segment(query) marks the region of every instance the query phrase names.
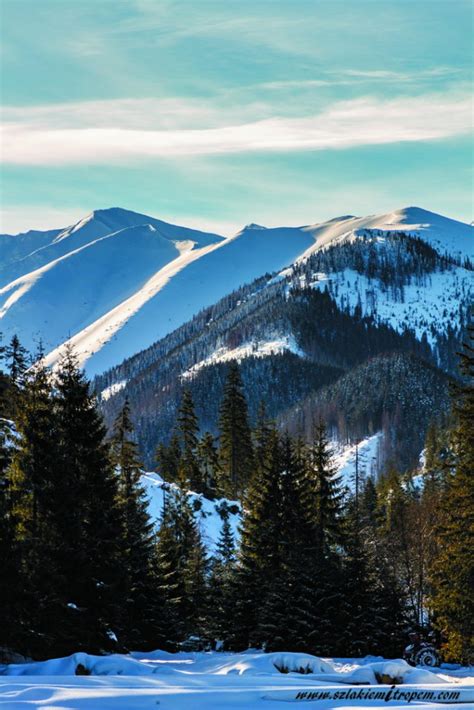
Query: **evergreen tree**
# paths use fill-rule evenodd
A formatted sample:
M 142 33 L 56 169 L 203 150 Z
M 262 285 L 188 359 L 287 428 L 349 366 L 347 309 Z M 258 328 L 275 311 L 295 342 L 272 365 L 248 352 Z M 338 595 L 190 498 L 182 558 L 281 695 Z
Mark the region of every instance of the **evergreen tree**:
M 210 610 L 208 624 L 208 635 L 225 646 L 232 634 L 234 610 L 233 583 L 236 561 L 236 554 L 235 543 L 229 520 L 229 510 L 225 502 L 220 509 L 222 520 L 222 526 L 215 553 L 211 561 L 209 587 L 209 598 Z
M 233 361 L 229 367 L 219 414 L 220 448 L 219 452 L 222 470 L 225 477 L 228 489 L 232 495 L 240 495 L 246 488 L 250 480 L 253 468 L 253 455 L 251 433 L 248 418 L 247 404 L 243 390 L 243 386 L 237 362 Z
M 157 448 L 156 455 L 156 459 L 158 467 L 158 471 L 162 478 L 169 483 L 178 482 L 179 471 L 181 464 L 181 450 L 179 438 L 176 432 L 171 437 L 171 438 L 168 446 L 162 443 L 161 442 Z
M 260 635 L 268 650 L 285 650 L 304 651 L 313 650 L 315 628 L 313 624 L 314 620 L 313 607 L 315 584 L 314 571 L 313 521 L 306 500 L 308 491 L 306 485 L 305 464 L 298 443 L 294 444 L 286 434 L 281 441 L 279 459 L 280 464 L 278 508 L 274 512 L 276 519 L 277 551 L 272 563 L 272 582 L 269 588 L 260 613 L 259 624 Z
M 11 339 L 10 343 L 6 346 L 4 354 L 7 367 L 12 385 L 16 387 L 20 386 L 28 364 L 27 351 L 21 344 L 17 335 L 14 335 Z
M 77 366 L 76 358 L 69 348 L 60 362 L 56 375 L 56 407 L 58 426 L 59 453 L 58 458 L 59 474 L 53 490 L 55 521 L 59 534 L 59 540 L 56 551 L 57 561 L 64 577 L 62 593 L 70 611 L 69 619 L 64 628 L 66 650 L 70 652 L 72 643 L 75 649 L 100 650 L 115 648 L 113 637 L 114 628 L 119 628 L 122 601 L 120 597 L 122 574 L 120 555 L 123 528 L 121 511 L 118 501 L 118 481 L 109 457 L 109 449 L 105 439 L 106 431 L 88 382 Z
M 185 486 L 197 492 L 203 492 L 203 482 L 197 458 L 197 451 L 199 429 L 198 420 L 195 411 L 194 404 L 190 390 L 186 388 L 183 392 L 181 404 L 178 414 L 178 429 L 181 441 L 181 452 L 180 471 L 183 478 L 179 485 Z
M 474 372 L 474 328 L 469 330 L 470 342 L 465 344 L 461 357 L 461 371 L 465 379 L 463 384 L 458 386 L 454 392 L 454 410 L 455 424 L 452 434 L 452 449 L 454 453 L 454 470 L 447 479 L 446 491 L 442 500 L 441 517 L 437 532 L 439 553 L 433 564 L 432 575 L 433 590 L 431 604 L 436 624 L 446 637 L 445 650 L 446 658 L 472 664 L 474 657 L 474 597 L 472 593 L 474 586 Z
M 341 521 L 342 505 L 344 496 L 339 478 L 333 460 L 325 424 L 320 420 L 315 429 L 313 442 L 310 452 L 310 474 L 314 481 L 316 498 L 316 504 L 314 509 L 316 518 L 316 531 L 318 548 L 323 557 L 329 556 L 334 547 L 342 542 L 342 528 Z
M 13 439 L 6 393 L 9 386 L 9 379 L 0 371 L 0 571 L 0 606 L 2 610 L 3 622 L 0 627 L 0 646 L 9 647 L 15 638 L 18 630 L 18 622 L 16 604 L 21 586 L 18 573 L 19 563 L 19 556 L 16 547 L 11 502 L 10 480 L 8 470 L 13 453 Z
M 54 549 L 58 539 L 58 532 L 55 524 L 54 489 L 58 474 L 57 419 L 54 412 L 50 375 L 40 360 L 27 373 L 22 375 L 24 388 L 17 401 L 16 412 L 17 443 L 7 475 L 10 503 L 10 512 L 18 558 L 18 581 L 20 585 L 15 602 L 18 622 L 17 640 L 22 649 L 33 654 L 46 654 L 54 647 L 55 637 L 54 623 L 56 615 L 61 614 L 60 581 L 61 569 L 54 564 Z M 35 621 L 33 628 L 30 622 L 33 617 Z
M 219 457 L 214 438 L 210 432 L 206 432 L 198 443 L 197 450 L 197 458 L 200 471 L 200 477 L 202 481 L 202 492 L 209 498 L 213 498 L 221 493 L 220 484 L 220 474 Z
M 278 554 L 278 512 L 280 508 L 280 494 L 279 479 L 280 475 L 279 442 L 276 431 L 271 432 L 266 448 L 245 495 L 243 506 L 244 514 L 241 526 L 241 537 L 234 587 L 235 608 L 233 633 L 229 643 L 231 647 L 241 650 L 262 643 L 265 639 L 260 636 L 258 625 L 260 611 L 272 584 Z
M 313 493 L 312 499 L 307 497 L 313 522 L 314 574 L 317 582 L 313 598 L 313 627 L 319 631 L 314 639 L 316 646 L 314 650 L 319 654 L 336 653 L 334 630 L 341 628 L 342 600 L 342 590 L 343 582 L 340 552 L 344 544 L 344 538 L 342 520 L 342 510 L 344 494 L 335 467 L 325 425 L 321 420 L 315 428 L 314 439 L 308 455 L 307 474 Z
M 158 537 L 158 563 L 157 568 L 159 593 L 163 604 L 164 625 L 161 634 L 166 637 L 167 647 L 173 647 L 190 635 L 202 634 L 205 629 L 208 599 L 207 594 L 207 557 L 187 493 L 178 487 L 169 490 Z M 170 624 L 171 619 L 174 625 Z
M 137 649 L 141 647 L 153 647 L 156 616 L 158 614 L 153 576 L 155 545 L 153 526 L 148 513 L 145 492 L 140 482 L 141 474 L 137 446 L 132 439 L 133 430 L 128 399 L 115 421 L 113 435 L 111 440 L 112 458 L 119 480 L 118 498 L 123 520 L 121 560 L 123 600 L 122 619 L 123 639 L 128 646 Z

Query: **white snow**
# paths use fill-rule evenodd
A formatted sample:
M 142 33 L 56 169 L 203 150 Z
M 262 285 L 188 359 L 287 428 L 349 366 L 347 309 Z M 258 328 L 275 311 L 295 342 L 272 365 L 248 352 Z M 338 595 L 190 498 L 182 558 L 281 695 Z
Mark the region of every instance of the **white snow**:
M 448 326 L 459 330 L 460 322 L 460 303 L 471 304 L 474 297 L 474 277 L 473 272 L 461 267 L 453 267 L 447 271 L 430 273 L 426 278 L 424 285 L 408 284 L 403 287 L 403 302 L 395 297 L 390 288 L 385 291 L 379 279 L 371 279 L 350 269 L 329 274 L 315 274 L 311 287 L 322 290 L 328 288 L 340 307 L 353 313 L 355 308 L 359 304 L 364 315 L 373 315 L 377 322 L 388 324 L 400 333 L 405 327 L 412 328 L 419 340 L 425 334 L 431 346 L 436 342 L 436 332 L 441 333 L 446 332 Z
M 283 335 L 270 340 L 247 342 L 235 348 L 228 348 L 224 346 L 217 349 L 209 356 L 205 359 L 197 363 L 182 373 L 181 377 L 184 379 L 192 379 L 202 368 L 224 362 L 229 362 L 235 360 L 239 362 L 244 359 L 250 357 L 266 357 L 287 351 L 292 352 L 303 358 L 304 354 L 297 345 L 293 336 Z
M 267 273 L 278 272 L 321 248 L 357 238 L 361 230 L 402 231 L 420 236 L 444 252 L 468 256 L 473 251 L 472 226 L 412 206 L 389 214 L 364 217 L 342 217 L 320 224 L 298 227 L 265 228 L 251 223 L 233 237 L 225 239 L 215 235 L 168 224 L 156 219 L 117 208 L 96 211 L 66 230 L 13 236 L 3 235 L 0 241 L 0 325 L 6 339 L 16 332 L 26 346 L 32 348 L 38 336 L 50 350 L 47 361 L 50 365 L 56 362 L 66 341 L 73 344 L 81 364 L 87 366 L 89 376 L 101 372 L 150 345 L 187 321 L 201 309 L 212 304 L 241 285 Z M 388 300 L 380 317 L 400 322 L 413 316 L 420 320 L 419 330 L 423 330 L 422 317 L 425 306 L 435 303 L 433 318 L 443 313 L 443 293 L 454 294 L 458 286 L 466 291 L 468 275 L 460 269 L 454 279 L 451 272 L 434 276 L 426 288 L 406 287 L 406 309 Z M 450 318 L 452 299 L 443 318 L 444 324 Z M 360 283 L 361 291 L 367 291 L 366 284 Z
M 108 387 L 103 390 L 100 394 L 101 400 L 106 401 L 124 389 L 127 383 L 127 380 L 121 380 L 121 381 L 114 383 Z
M 224 504 L 233 509 L 240 510 L 239 502 L 223 499 L 209 500 L 201 494 L 189 491 L 188 495 L 195 512 L 195 518 L 199 526 L 203 541 L 208 551 L 212 553 L 219 538 L 222 525 L 222 519 L 217 509 Z M 174 485 L 165 483 L 159 474 L 151 472 L 147 472 L 142 475 L 141 480 L 148 502 L 148 511 L 153 522 L 158 526 L 162 515 L 166 492 L 172 489 Z M 237 540 L 240 517 L 239 513 L 229 512 L 229 521 L 235 540 Z
M 68 657 L 41 662 L 4 666 L 0 678 L 0 706 L 14 710 L 24 710 L 28 707 L 68 710 L 78 710 L 86 707 L 95 710 L 148 710 L 158 706 L 172 710 L 208 710 L 268 708 L 283 710 L 291 702 L 307 701 L 324 710 L 331 708 L 364 707 L 430 708 L 439 707 L 435 699 L 454 697 L 464 705 L 450 703 L 453 708 L 466 708 L 474 703 L 474 669 L 460 669 L 455 672 L 443 669 L 414 669 L 402 661 L 368 657 L 364 659 L 322 659 L 309 654 L 280 652 L 265 654 L 253 651 L 238 654 L 211 652 L 170 654 L 162 651 L 124 655 L 95 656 L 84 653 L 75 653 Z M 398 679 L 401 685 L 378 685 L 376 674 L 385 674 Z M 74 676 L 79 663 L 90 672 L 90 676 Z M 306 693 L 318 693 L 313 703 Z M 398 703 L 392 696 L 398 691 Z
M 380 448 L 383 438 L 383 432 L 377 432 L 377 433 L 358 442 L 350 445 L 344 445 L 338 442 L 333 442 L 334 456 L 335 465 L 343 485 L 350 489 L 354 489 L 354 485 L 356 469 L 356 457 L 358 460 L 358 469 L 361 483 L 367 477 L 377 476 L 379 470 L 380 458 Z

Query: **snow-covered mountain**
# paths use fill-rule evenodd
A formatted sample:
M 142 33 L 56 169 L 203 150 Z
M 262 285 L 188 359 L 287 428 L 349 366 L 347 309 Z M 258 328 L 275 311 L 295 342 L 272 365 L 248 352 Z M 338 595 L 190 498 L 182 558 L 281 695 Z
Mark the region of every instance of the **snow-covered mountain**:
M 458 261 L 456 274 L 443 274 L 424 289 L 422 298 L 419 289 L 409 296 L 425 315 L 433 303 L 433 318 L 439 318 L 440 304 L 447 292 L 452 293 L 453 305 L 459 290 L 466 295 L 472 273 L 465 272 L 461 262 L 474 254 L 472 226 L 411 206 L 388 214 L 364 217 L 345 216 L 310 226 L 267 228 L 252 223 L 230 238 L 173 225 L 148 216 L 117 208 L 98 210 L 67 229 L 44 232 L 32 231 L 18 235 L 0 235 L 0 330 L 7 339 L 15 332 L 29 349 L 40 337 L 48 353 L 48 362 L 53 365 L 60 354 L 62 345 L 69 340 L 90 374 L 99 373 L 142 350 L 188 321 L 203 308 L 210 306 L 243 284 L 307 260 L 314 253 L 332 246 L 354 243 L 371 235 L 382 243 L 386 237 L 398 233 L 420 238 L 442 255 L 447 254 Z M 341 302 L 357 289 L 367 291 L 366 284 L 356 284 L 352 275 L 342 273 L 336 291 Z M 379 317 L 390 320 L 397 317 L 387 300 L 387 312 Z M 399 318 L 409 318 L 415 305 Z M 435 296 L 427 299 L 428 289 L 434 289 Z

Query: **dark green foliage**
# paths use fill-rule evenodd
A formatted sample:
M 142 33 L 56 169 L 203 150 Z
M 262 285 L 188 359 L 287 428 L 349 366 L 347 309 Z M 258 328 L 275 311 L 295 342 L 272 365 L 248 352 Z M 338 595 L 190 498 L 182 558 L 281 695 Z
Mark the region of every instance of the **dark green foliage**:
M 122 517 L 118 499 L 118 480 L 109 457 L 109 449 L 105 439 L 106 431 L 89 390 L 89 383 L 78 369 L 73 353 L 67 351 L 58 368 L 56 383 L 57 392 L 55 405 L 57 414 L 58 430 L 57 464 L 58 474 L 53 490 L 55 523 L 59 536 L 55 551 L 56 565 L 61 569 L 63 578 L 60 590 L 64 602 L 75 604 L 81 611 L 71 613 L 67 629 L 67 645 L 75 638 L 75 648 L 103 650 L 113 647 L 108 634 L 118 626 L 121 614 L 121 600 L 119 595 L 122 579 L 120 555 L 122 529 Z
M 437 529 L 438 553 L 433 563 L 431 573 L 433 587 L 431 605 L 438 628 L 445 634 L 445 654 L 449 660 L 455 659 L 472 664 L 474 657 L 474 598 L 472 592 L 474 585 L 474 376 L 474 329 L 470 329 L 469 338 L 461 355 L 461 369 L 465 382 L 454 390 L 454 425 L 451 436 L 451 445 L 453 453 L 453 470 L 446 478 L 446 488 L 440 506 L 440 516 Z
M 253 455 L 251 433 L 248 417 L 247 404 L 244 393 L 239 368 L 237 362 L 231 362 L 228 368 L 228 373 L 220 409 L 219 430 L 220 434 L 219 445 L 219 455 L 222 472 L 222 481 L 228 492 L 234 496 L 243 493 L 252 475 L 253 463 Z
M 147 505 L 143 488 L 140 482 L 141 472 L 136 443 L 132 440 L 133 430 L 128 402 L 126 401 L 122 410 L 116 420 L 111 445 L 111 456 L 118 478 L 118 503 L 121 511 L 123 528 L 121 532 L 121 592 L 123 600 L 120 638 L 130 648 L 153 647 L 158 611 L 158 601 L 155 589 L 154 569 L 155 559 L 155 546 L 153 525 L 148 514 Z
M 191 393 L 189 389 L 184 389 L 180 407 L 178 413 L 178 429 L 181 446 L 181 455 L 179 469 L 179 475 L 181 475 L 180 485 L 198 492 L 202 492 L 203 488 L 203 483 L 197 457 L 197 451 L 199 428 L 198 420 L 195 411 L 194 404 Z

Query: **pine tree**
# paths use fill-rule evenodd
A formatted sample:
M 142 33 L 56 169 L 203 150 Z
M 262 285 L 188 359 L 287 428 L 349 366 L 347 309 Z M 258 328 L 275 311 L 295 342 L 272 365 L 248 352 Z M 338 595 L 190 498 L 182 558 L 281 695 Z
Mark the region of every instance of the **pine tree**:
M 46 654 L 54 647 L 55 638 L 54 627 L 55 616 L 61 613 L 60 582 L 61 569 L 54 564 L 54 549 L 58 539 L 53 507 L 54 489 L 58 474 L 57 421 L 54 410 L 50 375 L 40 360 L 27 373 L 22 375 L 22 396 L 17 398 L 16 421 L 18 436 L 14 453 L 7 473 L 11 511 L 11 517 L 18 556 L 18 573 L 21 586 L 16 601 L 18 624 L 17 639 L 22 648 L 34 655 L 39 653 Z M 34 617 L 35 623 L 33 627 L 30 620 Z
M 236 563 L 236 554 L 235 543 L 230 524 L 228 505 L 224 503 L 219 510 L 222 520 L 222 526 L 215 553 L 210 563 L 209 596 L 210 610 L 208 624 L 208 636 L 225 646 L 232 634 L 234 610 L 233 583 Z
M 470 342 L 465 344 L 461 357 L 460 369 L 466 380 L 453 391 L 453 406 L 455 421 L 451 439 L 454 456 L 454 470 L 447 480 L 446 490 L 441 507 L 441 518 L 437 533 L 439 551 L 432 568 L 432 592 L 431 605 L 437 627 L 442 631 L 446 639 L 444 650 L 447 658 L 470 664 L 474 659 L 474 597 L 472 593 L 474 586 L 474 372 L 474 328 L 469 329 Z
M 5 350 L 5 358 L 7 365 L 11 382 L 16 386 L 20 385 L 23 376 L 27 368 L 27 351 L 21 344 L 17 335 L 14 335 Z
M 342 538 L 341 513 L 344 494 L 341 486 L 340 479 L 336 472 L 325 424 L 320 420 L 315 429 L 314 438 L 310 453 L 310 474 L 314 481 L 315 486 L 316 502 L 315 506 L 317 545 L 321 555 L 329 558 L 336 545 L 341 544 Z
M 158 537 L 157 571 L 159 592 L 163 605 L 164 625 L 161 632 L 161 636 L 167 636 L 166 641 L 168 647 L 173 647 L 191 635 L 201 635 L 206 627 L 207 598 L 207 557 L 187 493 L 178 487 L 174 487 L 169 492 Z M 170 625 L 171 618 L 174 625 Z
M 60 540 L 56 552 L 58 564 L 64 575 L 63 595 L 71 612 L 69 620 L 64 629 L 67 651 L 74 643 L 74 649 L 100 650 L 115 648 L 112 634 L 119 625 L 121 616 L 121 602 L 120 595 L 122 576 L 120 553 L 123 527 L 120 507 L 118 503 L 118 481 L 109 457 L 109 449 L 105 439 L 106 431 L 88 382 L 77 366 L 76 358 L 71 350 L 67 350 L 59 365 L 56 375 L 56 408 L 58 423 L 59 454 L 58 461 L 60 472 L 54 490 L 55 523 L 60 534 Z
M 207 498 L 213 498 L 221 493 L 220 486 L 220 469 L 218 452 L 214 438 L 210 432 L 205 432 L 198 443 L 197 450 L 197 458 L 200 471 L 200 477 L 202 481 L 202 491 Z
M 8 470 L 13 454 L 12 440 L 13 440 L 6 393 L 9 386 L 9 379 L 0 371 L 0 571 L 0 606 L 2 610 L 3 622 L 0 627 L 0 647 L 10 647 L 17 634 L 19 621 L 17 614 L 16 604 L 21 588 L 21 582 L 18 575 L 19 567 L 19 556 L 16 544 L 11 504 L 10 480 Z
M 313 523 L 307 503 L 307 493 L 304 457 L 301 457 L 300 442 L 293 443 L 287 435 L 281 440 L 279 460 L 280 464 L 278 508 L 273 512 L 276 517 L 277 553 L 272 562 L 273 570 L 272 583 L 269 588 L 259 616 L 259 629 L 267 650 L 284 650 L 303 651 L 312 650 L 312 635 L 314 634 L 312 605 L 315 586 L 314 570 Z
M 158 445 L 156 453 L 156 459 L 158 467 L 158 471 L 164 481 L 171 483 L 177 483 L 179 478 L 179 472 L 181 464 L 181 450 L 179 438 L 176 432 L 171 437 L 171 438 L 168 446 L 162 443 Z
M 315 428 L 314 440 L 309 451 L 307 467 L 307 474 L 313 493 L 313 501 L 307 499 L 310 506 L 313 524 L 314 568 L 313 574 L 317 584 L 313 594 L 313 628 L 319 630 L 312 636 L 314 652 L 324 655 L 337 652 L 336 642 L 341 625 L 342 603 L 342 589 L 343 581 L 340 552 L 344 544 L 344 538 L 342 520 L 342 509 L 344 494 L 335 467 L 325 425 L 321 420 Z
M 229 365 L 222 403 L 219 412 L 220 449 L 219 451 L 222 470 L 225 477 L 229 493 L 236 496 L 241 494 L 247 486 L 251 478 L 253 467 L 253 455 L 251 433 L 248 418 L 247 403 L 243 391 L 243 387 L 238 364 L 234 361 Z
M 240 650 L 260 644 L 266 639 L 260 636 L 258 625 L 260 611 L 273 581 L 278 549 L 278 512 L 280 508 L 280 493 L 279 480 L 280 474 L 279 441 L 276 431 L 272 431 L 267 443 L 265 454 L 255 472 L 244 498 L 243 508 L 244 512 L 241 528 L 241 538 L 234 587 L 235 609 L 233 630 L 229 645 Z
M 199 493 L 203 491 L 203 482 L 197 458 L 197 452 L 199 428 L 198 420 L 195 411 L 194 404 L 190 390 L 186 388 L 183 392 L 182 399 L 178 415 L 178 429 L 181 442 L 181 452 L 180 471 L 183 478 L 179 484 Z
M 153 525 L 150 518 L 144 489 L 141 484 L 141 473 L 136 442 L 132 441 L 133 427 L 130 416 L 130 409 L 128 398 L 115 421 L 113 435 L 111 440 L 112 460 L 119 478 L 118 498 L 123 520 L 121 561 L 123 600 L 122 618 L 123 638 L 127 646 L 137 649 L 141 647 L 152 648 L 154 639 L 154 625 L 156 621 L 157 607 L 153 576 L 155 545 Z

